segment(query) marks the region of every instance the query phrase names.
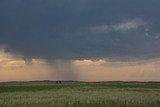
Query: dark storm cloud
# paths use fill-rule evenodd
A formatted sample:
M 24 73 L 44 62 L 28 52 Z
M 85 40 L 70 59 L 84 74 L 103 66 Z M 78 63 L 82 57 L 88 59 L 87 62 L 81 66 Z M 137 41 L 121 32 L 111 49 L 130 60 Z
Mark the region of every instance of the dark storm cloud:
M 7 51 L 24 55 L 27 58 L 34 58 L 57 59 L 78 59 L 91 58 L 93 59 L 111 57 L 144 57 L 148 58 L 153 57 L 160 57 L 160 17 L 159 13 L 160 7 L 160 0 L 0 0 L 0 45 L 7 45 Z

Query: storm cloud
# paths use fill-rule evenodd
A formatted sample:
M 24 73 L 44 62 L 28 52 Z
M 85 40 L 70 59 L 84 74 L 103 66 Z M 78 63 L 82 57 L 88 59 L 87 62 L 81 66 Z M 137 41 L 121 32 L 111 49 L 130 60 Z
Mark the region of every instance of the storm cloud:
M 55 60 L 60 59 L 66 60 L 79 59 L 95 59 L 113 57 L 132 57 L 145 58 L 160 57 L 160 16 L 159 12 L 160 8 L 160 0 L 0 0 L 0 45 L 6 46 L 4 51 L 22 55 L 27 58 L 41 58 L 50 60 L 51 59 Z

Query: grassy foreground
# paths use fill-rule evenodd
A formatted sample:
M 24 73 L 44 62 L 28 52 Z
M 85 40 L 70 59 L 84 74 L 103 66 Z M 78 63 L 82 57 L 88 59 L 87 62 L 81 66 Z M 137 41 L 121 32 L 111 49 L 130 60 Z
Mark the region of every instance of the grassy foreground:
M 54 107 L 160 107 L 160 83 L 143 83 L 131 82 L 133 83 L 127 82 L 128 83 L 120 82 L 114 82 L 92 83 L 69 83 L 57 84 L 50 82 L 44 82 L 42 83 L 38 82 L 34 83 L 30 82 L 31 83 L 0 83 L 0 107 Z

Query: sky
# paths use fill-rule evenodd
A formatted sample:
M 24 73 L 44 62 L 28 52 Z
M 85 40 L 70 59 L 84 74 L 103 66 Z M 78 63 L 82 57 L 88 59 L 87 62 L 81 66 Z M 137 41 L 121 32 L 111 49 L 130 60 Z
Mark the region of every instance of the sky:
M 160 0 L 26 0 L 1 0 L 0 3 L 0 74 L 0 81 L 17 81 L 40 80 L 69 80 L 92 81 L 160 81 L 160 20 L 159 22 L 160 16 L 159 12 L 160 8 Z

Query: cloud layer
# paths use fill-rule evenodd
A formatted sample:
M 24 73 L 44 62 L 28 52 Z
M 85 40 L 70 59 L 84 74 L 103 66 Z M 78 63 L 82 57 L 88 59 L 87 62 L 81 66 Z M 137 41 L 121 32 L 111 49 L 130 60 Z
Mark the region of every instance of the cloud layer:
M 2 0 L 0 3 L 0 45 L 6 46 L 6 51 L 12 53 L 21 55 L 28 59 L 29 58 L 41 58 L 50 60 L 51 59 L 55 60 L 60 59 L 68 60 L 77 59 L 95 59 L 111 57 L 132 57 L 147 58 L 160 57 L 160 40 L 158 36 L 160 28 L 160 23 L 159 21 L 160 17 L 159 13 L 160 7 L 160 1 L 156 0 L 137 0 L 131 1 L 125 0 L 121 1 L 111 0 L 99 0 L 101 1 L 93 0 L 58 0 L 60 1 L 55 0 L 51 1 L 52 0 L 13 0 L 15 1 L 7 0 Z
M 91 28 L 95 34 L 94 30 L 95 31 L 96 31 L 100 33 L 107 33 L 115 31 L 116 32 L 121 31 L 125 31 L 123 32 L 134 29 L 138 29 L 140 27 L 145 26 L 145 24 L 142 20 L 138 19 L 131 19 L 133 20 L 124 21 L 124 22 L 112 25 L 104 25 L 98 26 Z
M 52 62 L 49 63 L 44 60 L 40 59 L 33 59 L 32 61 L 32 65 L 27 65 L 24 61 L 23 59 L 17 59 L 8 54 L 4 53 L 5 52 L 0 51 L 0 81 L 21 81 L 42 80 L 69 80 L 90 81 L 160 81 L 160 71 L 159 73 L 160 67 L 160 59 L 155 59 L 144 61 L 135 61 L 125 62 L 117 61 L 103 60 L 105 59 L 97 60 L 73 60 L 69 62 L 67 60 L 66 62 L 58 60 L 51 63 Z

